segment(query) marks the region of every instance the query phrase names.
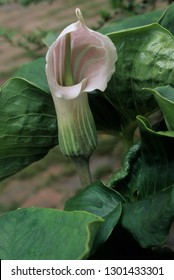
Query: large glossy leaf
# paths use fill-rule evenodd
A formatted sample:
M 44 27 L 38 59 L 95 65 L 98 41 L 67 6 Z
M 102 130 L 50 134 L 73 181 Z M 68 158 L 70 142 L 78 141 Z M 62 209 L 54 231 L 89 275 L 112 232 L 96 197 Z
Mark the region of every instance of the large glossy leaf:
M 172 152 L 174 148 L 174 131 L 155 131 L 151 128 L 146 118 L 138 117 L 137 119 L 141 137 L 141 142 L 132 147 L 127 154 L 123 162 L 123 167 L 113 175 L 109 183 L 110 186 L 115 186 L 116 190 L 122 193 L 125 197 L 127 201 L 124 205 L 121 223 L 124 227 L 132 233 L 137 240 L 143 247 L 154 246 L 160 246 L 167 236 L 171 224 L 174 217 L 174 172 L 174 155 Z
M 65 205 L 65 210 L 71 211 L 74 210 L 83 210 L 97 215 L 103 218 L 105 222 L 101 226 L 100 230 L 95 241 L 94 248 L 98 246 L 97 245 L 102 243 L 108 238 L 119 219 L 121 214 L 122 208 L 121 202 L 124 201 L 120 194 L 113 190 L 107 187 L 99 181 L 97 181 L 83 190 L 73 197 L 68 200 Z
M 174 4 L 172 4 L 167 7 L 165 11 L 159 10 L 155 10 L 151 12 L 148 12 L 138 15 L 127 17 L 120 21 L 116 20 L 105 24 L 102 28 L 99 29 L 99 33 L 100 32 L 104 34 L 110 33 L 133 28 L 142 26 L 157 22 L 162 26 L 167 29 L 173 34 L 174 34 L 174 15 L 173 17 L 174 11 Z
M 55 209 L 37 208 L 27 208 L 25 209 L 19 209 L 5 214 L 0 217 L 0 259 L 7 260 L 50 260 L 83 259 L 87 257 L 89 253 L 100 225 L 103 221 L 102 218 L 84 211 L 70 211 L 72 212 L 59 211 Z
M 174 93 L 174 88 L 173 88 L 169 86 L 164 86 L 166 87 L 161 87 L 154 89 L 148 89 L 146 90 L 152 92 L 152 94 L 154 94 L 156 100 L 160 108 L 163 113 L 166 123 L 167 126 L 169 130 L 173 130 L 174 131 Z
M 99 29 L 99 33 L 100 32 L 104 34 L 121 31 L 122 30 L 138 27 L 145 25 L 150 24 L 154 22 L 157 22 L 159 18 L 163 13 L 163 11 L 157 10 L 154 11 L 145 13 L 140 15 L 136 15 L 128 17 L 120 21 L 117 21 L 105 24 L 102 28 Z
M 150 93 L 141 91 L 143 87 L 153 88 L 159 86 L 163 86 L 167 84 L 172 85 L 174 84 L 173 76 L 174 70 L 174 37 L 165 29 L 155 23 L 150 25 L 119 32 L 112 33 L 108 35 L 116 46 L 118 54 L 118 60 L 116 64 L 116 71 L 107 88 L 104 94 L 106 97 L 117 110 L 123 127 L 130 127 L 135 120 L 137 114 L 145 115 L 153 111 L 157 106 L 152 95 Z
M 15 78 L 8 81 L 2 88 L 0 94 L 0 180 L 1 180 L 19 171 L 26 166 L 35 161 L 38 160 L 47 154 L 50 149 L 57 144 L 57 123 L 55 115 L 55 111 L 52 100 L 49 95 L 22 79 Z

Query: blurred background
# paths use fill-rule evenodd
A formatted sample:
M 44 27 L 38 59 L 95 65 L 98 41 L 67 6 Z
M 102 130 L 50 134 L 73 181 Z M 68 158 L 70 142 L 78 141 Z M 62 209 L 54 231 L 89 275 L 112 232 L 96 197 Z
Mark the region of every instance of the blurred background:
M 141 14 L 156 10 L 164 10 L 172 1 L 151 0 L 147 1 L 139 0 L 130 1 L 108 0 L 65 0 L 0 0 L 0 84 L 2 85 L 21 65 L 41 56 L 45 56 L 47 49 L 44 43 L 47 34 L 53 31 L 59 34 L 64 27 L 76 21 L 75 13 L 74 12 L 76 7 L 80 7 L 86 22 L 87 26 L 95 30 L 104 26 L 113 21 L 119 21 L 134 15 Z M 28 207 L 32 206 L 45 207 L 50 207 L 63 209 L 64 202 L 76 192 L 80 190 L 80 184 L 76 174 L 74 166 L 71 160 L 60 154 L 59 147 L 54 147 L 45 158 L 31 165 L 15 175 L 8 178 L 0 183 L 0 214 L 20 207 Z M 91 168 L 93 180 L 101 179 L 104 183 L 115 170 L 119 168 L 122 156 L 122 146 L 115 136 L 100 134 L 98 146 L 91 159 Z

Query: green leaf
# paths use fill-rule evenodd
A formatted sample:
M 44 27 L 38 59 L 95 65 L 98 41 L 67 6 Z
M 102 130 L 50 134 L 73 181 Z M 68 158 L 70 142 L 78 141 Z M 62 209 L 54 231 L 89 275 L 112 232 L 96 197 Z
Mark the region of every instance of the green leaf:
M 104 34 L 121 31 L 122 30 L 138 27 L 156 22 L 163 13 L 163 11 L 159 10 L 155 10 L 155 11 L 144 13 L 145 14 L 131 16 L 124 19 L 123 20 L 110 23 L 104 25 L 104 27 L 100 28 L 98 31 Z
M 28 208 L 24 209 L 19 209 L 5 214 L 0 217 L 0 258 L 6 260 L 67 260 L 83 259 L 87 257 L 89 253 L 99 227 L 103 220 L 95 215 L 85 212 L 75 211 L 67 212 L 54 209 L 38 208 Z
M 150 195 L 150 196 L 135 203 L 126 203 L 123 208 L 122 221 L 121 221 L 124 228 L 131 232 L 135 239 L 139 242 L 142 247 L 160 246 L 164 243 L 169 231 L 172 222 L 174 218 L 174 184 L 167 189 L 156 194 Z
M 140 148 L 140 143 L 136 143 L 138 144 L 134 144 L 127 152 L 124 156 L 123 160 L 122 161 L 122 167 L 119 169 L 112 175 L 107 184 L 108 187 L 112 187 L 116 186 L 117 190 L 122 194 L 126 197 L 128 196 L 128 199 L 131 199 L 133 197 L 137 190 L 137 186 L 136 184 L 133 188 L 131 183 L 131 185 L 128 184 L 130 183 L 132 174 L 134 174 L 134 170 L 136 170 L 137 166 L 139 163 L 138 156 L 139 158 Z
M 117 48 L 118 56 L 118 60 L 116 64 L 116 71 L 109 84 L 104 94 L 109 101 L 116 109 L 120 118 L 120 122 L 123 128 L 128 128 L 130 131 L 130 127 L 135 128 L 135 119 L 138 114 L 146 115 L 152 112 L 157 106 L 152 94 L 142 91 L 143 87 L 153 88 L 158 86 L 162 86 L 167 84 L 172 86 L 174 83 L 173 77 L 174 73 L 174 58 L 173 54 L 174 44 L 174 38 L 166 29 L 155 23 L 150 25 L 146 26 L 108 34 L 111 39 Z
M 40 59 L 33 60 L 33 61 L 23 65 L 18 70 L 14 75 L 13 77 L 23 79 L 37 88 L 45 92 L 50 93 L 49 87 L 47 81 L 45 70 L 45 58 L 38 58 Z
M 155 132 L 150 126 L 148 120 L 141 116 L 137 116 L 137 120 L 140 131 L 141 138 L 141 142 L 131 147 L 124 158 L 122 168 L 114 173 L 111 177 L 108 183 L 108 186 L 115 186 L 118 191 L 122 193 L 122 195 L 126 197 L 128 201 L 136 201 L 142 199 L 165 189 L 169 186 L 174 183 L 174 175 L 173 171 L 174 167 L 174 154 L 170 151 L 174 149 L 174 132 L 172 131 L 168 132 L 164 131 Z
M 52 43 L 55 42 L 58 36 L 55 32 L 52 31 L 50 32 L 44 37 L 42 41 L 43 41 L 43 42 L 47 47 L 51 46 Z
M 174 131 L 154 131 L 146 118 L 138 116 L 137 119 L 141 137 L 141 142 L 130 148 L 123 162 L 123 167 L 113 175 L 109 182 L 109 186 L 113 186 L 128 201 L 123 206 L 121 222 L 124 228 L 130 231 L 136 239 L 143 247 L 156 246 L 160 246 L 167 236 L 170 227 L 174 216 L 174 154 L 171 152 L 174 148 Z
M 153 130 L 150 126 L 149 122 L 144 118 L 140 116 L 137 118 L 141 136 L 141 153 L 139 161 L 139 166 L 134 176 L 136 176 L 137 183 L 138 197 L 141 198 L 146 197 L 151 194 L 154 194 L 158 192 L 167 188 L 174 183 L 174 154 L 170 152 L 174 150 L 174 131 L 166 132 L 161 131 L 157 132 Z
M 109 236 L 116 225 L 120 217 L 122 209 L 122 204 L 121 204 L 124 200 L 119 193 L 107 187 L 99 181 L 97 181 L 83 190 L 73 197 L 68 200 L 65 204 L 65 210 L 68 211 L 77 210 L 81 210 L 89 212 L 101 217 L 104 219 L 104 223 L 102 224 L 96 240 L 94 245 L 94 249 L 100 244 L 104 242 Z
M 161 25 L 165 28 L 169 30 L 173 35 L 174 33 L 174 15 L 173 17 L 174 13 L 174 4 L 171 4 L 166 10 L 159 20 L 160 21 L 158 21 L 160 25 Z
M 0 97 L 0 180 L 1 180 L 19 171 L 23 168 L 35 161 L 38 160 L 47 154 L 49 150 L 57 144 L 57 124 L 53 102 L 49 95 L 22 79 L 15 78 L 10 80 L 1 88 Z
M 154 96 L 160 108 L 163 113 L 166 123 L 167 126 L 169 130 L 173 130 L 174 131 L 174 93 L 174 88 L 173 88 L 169 86 L 163 86 L 165 87 L 161 87 L 153 89 L 146 89 L 147 91 L 152 92 L 153 95 L 154 93 Z

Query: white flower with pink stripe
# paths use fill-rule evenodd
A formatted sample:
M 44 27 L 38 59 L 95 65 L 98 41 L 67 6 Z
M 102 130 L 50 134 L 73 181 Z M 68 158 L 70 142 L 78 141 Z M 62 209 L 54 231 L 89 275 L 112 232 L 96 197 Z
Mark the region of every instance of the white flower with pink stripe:
M 96 89 L 103 91 L 107 88 L 107 84 L 115 70 L 115 63 L 117 59 L 117 54 L 115 46 L 108 37 L 92 30 L 86 26 L 82 15 L 80 9 L 76 8 L 76 14 L 78 21 L 70 25 L 64 29 L 53 44 L 49 48 L 46 57 L 46 73 L 48 82 L 55 106 L 57 115 L 59 144 L 62 151 L 65 155 L 72 157 L 82 157 L 86 159 L 89 158 L 96 146 L 97 140 L 95 124 L 88 102 L 87 92 L 90 92 Z
M 107 84 L 115 70 L 115 63 L 117 59 L 116 47 L 108 37 L 90 29 L 86 26 L 82 15 L 80 9 L 76 9 L 77 22 L 70 25 L 63 30 L 56 40 L 50 47 L 47 53 L 46 60 L 47 61 L 46 70 L 47 77 L 51 92 L 57 97 L 67 99 L 74 99 L 83 92 L 89 92 L 98 89 L 102 91 L 106 90 Z M 67 75 L 71 76 L 70 83 L 66 81 L 68 79 Z

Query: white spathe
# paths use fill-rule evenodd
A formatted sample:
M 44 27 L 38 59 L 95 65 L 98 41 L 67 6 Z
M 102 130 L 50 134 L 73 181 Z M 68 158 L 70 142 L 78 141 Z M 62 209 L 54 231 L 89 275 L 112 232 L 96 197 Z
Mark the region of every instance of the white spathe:
M 90 29 L 86 26 L 80 10 L 77 7 L 76 14 L 78 21 L 65 28 L 60 34 L 55 42 L 49 47 L 46 57 L 46 73 L 51 92 L 53 94 L 57 97 L 65 99 L 74 99 L 82 93 L 85 92 L 90 92 L 96 89 L 103 91 L 107 88 L 107 84 L 115 70 L 115 63 L 117 59 L 117 54 L 115 46 L 110 39 L 111 38 Z M 70 87 L 63 84 L 65 72 L 66 40 L 66 35 L 70 33 L 71 47 L 71 58 L 70 65 L 74 82 Z
M 89 158 L 96 146 L 97 142 L 97 136 L 95 124 L 89 105 L 88 100 L 87 93 L 97 89 L 101 91 L 105 90 L 108 82 L 115 71 L 115 63 L 117 59 L 117 54 L 115 46 L 108 37 L 92 30 L 86 26 L 82 15 L 80 9 L 76 8 L 76 14 L 78 21 L 65 28 L 60 34 L 57 39 L 49 48 L 46 57 L 46 74 L 48 82 L 55 106 L 58 123 L 58 135 L 60 148 L 65 155 L 72 157 L 78 157 Z

